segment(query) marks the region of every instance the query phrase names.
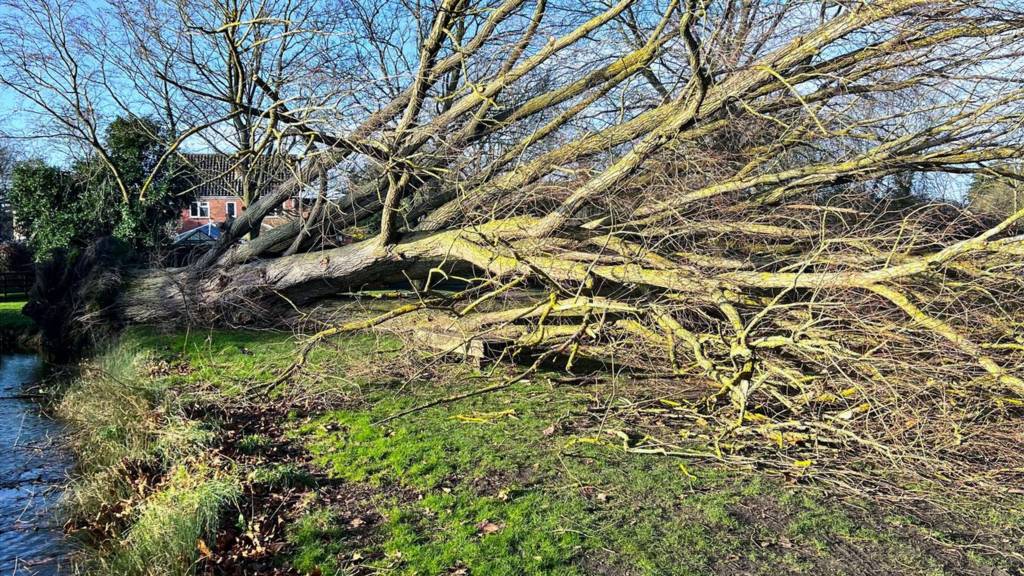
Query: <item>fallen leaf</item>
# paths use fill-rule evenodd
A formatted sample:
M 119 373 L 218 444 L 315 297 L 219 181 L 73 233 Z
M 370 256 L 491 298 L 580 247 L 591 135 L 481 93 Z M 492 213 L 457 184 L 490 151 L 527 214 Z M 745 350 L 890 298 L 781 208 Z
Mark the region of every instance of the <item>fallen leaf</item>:
M 479 532 L 485 535 L 493 534 L 500 531 L 503 527 L 503 525 L 491 522 L 486 520 L 476 525 Z
M 202 556 L 205 558 L 210 558 L 214 555 L 206 543 L 201 539 L 197 539 L 197 548 Z

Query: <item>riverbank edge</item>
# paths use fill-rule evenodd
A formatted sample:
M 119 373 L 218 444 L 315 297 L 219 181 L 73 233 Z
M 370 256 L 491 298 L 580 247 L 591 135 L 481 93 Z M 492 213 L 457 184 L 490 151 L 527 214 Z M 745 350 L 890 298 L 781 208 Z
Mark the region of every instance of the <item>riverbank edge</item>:
M 226 511 L 237 501 L 242 483 L 237 470 L 216 455 L 215 434 L 208 422 L 183 416 L 181 400 L 174 391 L 147 373 L 152 353 L 131 343 L 130 338 L 117 341 L 77 365 L 77 375 L 62 389 L 51 390 L 56 416 L 69 425 L 71 448 L 76 457 L 76 467 L 65 492 L 64 505 L 68 530 L 85 545 L 74 561 L 79 571 L 94 574 L 139 574 L 192 575 L 206 542 L 215 539 Z
M 0 329 L 0 352 L 8 354 L 15 353 L 41 354 L 38 338 L 38 334 L 34 328 L 7 328 L 5 329 Z
M 248 386 L 268 380 L 295 356 L 291 333 L 274 331 L 229 331 L 189 337 L 189 331 L 171 332 L 144 326 L 130 328 L 70 368 L 75 374 L 46 389 L 56 417 L 69 425 L 69 443 L 77 464 L 65 491 L 64 506 L 68 530 L 82 545 L 73 562 L 79 573 L 130 576 L 190 576 L 196 574 L 270 574 L 296 576 L 303 573 L 292 567 L 289 554 L 278 554 L 285 545 L 285 526 L 261 526 L 267 510 L 281 510 L 276 495 L 288 493 L 288 505 L 300 508 L 296 493 L 332 483 L 312 463 L 307 452 L 285 434 L 283 423 L 302 412 L 298 405 L 280 397 L 253 399 Z M 179 349 L 166 344 L 178 338 L 208 350 L 224 335 L 231 341 L 229 356 L 238 363 L 271 358 L 281 366 L 240 366 L 228 376 L 193 378 L 187 343 Z M 248 347 L 259 349 L 265 344 L 274 349 L 274 353 L 254 353 Z M 194 369 L 201 374 L 211 366 Z
M 40 344 L 38 328 L 33 320 L 21 312 L 27 302 L 23 299 L 0 298 L 0 353 L 20 353 L 43 354 Z

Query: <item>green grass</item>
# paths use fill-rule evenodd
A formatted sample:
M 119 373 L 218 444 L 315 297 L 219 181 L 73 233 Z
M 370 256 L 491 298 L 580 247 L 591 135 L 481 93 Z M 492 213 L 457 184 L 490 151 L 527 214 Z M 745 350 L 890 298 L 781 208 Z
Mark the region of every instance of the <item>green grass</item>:
M 773 573 L 785 550 L 777 546 L 764 550 L 751 547 L 751 541 L 779 541 L 770 529 L 742 522 L 737 513 L 744 502 L 758 501 L 760 510 L 792 516 L 788 545 L 827 556 L 829 541 L 852 542 L 853 521 L 838 506 L 829 506 L 803 489 L 785 488 L 762 477 L 691 466 L 684 472 L 676 459 L 625 454 L 617 443 L 581 430 L 575 434 L 551 434 L 549 426 L 584 412 L 594 390 L 554 386 L 542 378 L 514 389 L 418 412 L 387 426 L 373 426 L 375 420 L 451 391 L 442 386 L 416 386 L 399 395 L 391 386 L 367 391 L 368 409 L 334 411 L 296 429 L 295 434 L 307 443 L 312 454 L 339 479 L 382 487 L 378 505 L 387 511 L 381 542 L 362 552 L 378 570 L 401 574 L 444 574 L 461 567 L 481 574 L 585 574 L 593 572 L 681 575 L 713 573 L 728 558 L 749 558 L 755 572 Z M 325 535 L 318 541 L 305 529 L 295 537 L 300 565 L 308 567 L 313 558 L 331 558 L 339 543 L 327 540 L 345 527 L 331 525 L 331 516 L 317 511 L 312 521 Z M 411 503 L 390 495 L 387 487 L 396 484 L 421 495 Z M 317 565 L 324 574 L 342 573 L 331 560 Z M 792 571 L 814 572 L 814 564 L 790 566 Z M 487 524 L 501 527 L 490 534 L 480 529 Z M 927 561 L 920 553 L 915 561 L 923 567 Z
M 190 470 L 184 466 L 171 471 L 167 484 L 142 504 L 137 517 L 126 534 L 124 542 L 112 555 L 102 560 L 100 565 L 113 574 L 143 574 L 147 576 L 185 576 L 191 573 L 200 553 L 198 542 L 202 540 L 211 542 L 215 538 L 223 509 L 235 504 L 239 495 L 239 486 L 235 480 L 202 468 Z
M 121 342 L 149 351 L 156 359 L 164 362 L 172 368 L 171 373 L 160 378 L 162 385 L 187 390 L 198 384 L 214 388 L 224 396 L 236 396 L 253 385 L 259 385 L 275 379 L 281 370 L 291 365 L 295 356 L 297 338 L 286 332 L 238 330 L 232 331 L 196 331 L 164 333 L 148 328 L 135 328 L 127 331 Z M 391 349 L 398 345 L 394 340 L 367 335 L 357 335 L 347 339 L 341 349 L 320 348 L 311 353 L 308 361 L 311 366 L 334 366 L 342 368 L 373 357 L 382 349 Z M 358 386 L 359 382 L 344 378 L 343 373 L 326 385 L 331 391 L 341 387 Z M 180 371 L 172 370 L 176 367 L 183 367 Z M 315 386 L 309 391 L 316 392 Z
M 292 463 L 286 463 L 254 468 L 247 474 L 246 480 L 254 484 L 260 484 L 272 490 L 283 490 L 293 488 L 311 488 L 315 486 L 315 482 L 309 473 L 305 470 Z
M 412 505 L 384 500 L 389 505 L 380 568 L 404 574 L 442 574 L 460 565 L 476 574 L 584 574 L 587 557 L 653 574 L 697 574 L 712 563 L 716 555 L 740 551 L 744 544 L 726 507 L 742 490 L 716 474 L 703 475 L 696 485 L 682 475 L 676 464 L 668 460 L 625 458 L 613 447 L 581 444 L 566 450 L 566 437 L 547 438 L 543 433 L 553 419 L 579 405 L 580 400 L 538 384 L 511 393 L 474 402 L 482 409 L 515 410 L 515 415 L 479 425 L 451 418 L 471 406 L 426 412 L 386 430 L 369 425 L 372 419 L 406 406 L 408 401 L 381 399 L 370 414 L 338 411 L 298 431 L 309 438 L 311 451 L 336 475 L 350 481 L 384 485 L 395 481 L 424 495 Z M 479 528 L 489 523 L 501 528 L 488 535 Z M 757 486 L 746 486 L 745 492 L 756 492 Z
M 8 301 L 0 301 L 0 330 L 22 330 L 31 328 L 35 325 L 32 319 L 26 316 L 21 313 L 22 309 L 26 303 L 24 300 L 12 300 Z
M 240 482 L 278 490 L 305 491 L 306 511 L 285 528 L 291 548 L 285 560 L 305 574 L 347 574 L 355 561 L 371 572 L 408 575 L 475 574 L 640 574 L 689 575 L 725 572 L 856 574 L 864 568 L 841 560 L 864 550 L 875 569 L 926 575 L 944 570 L 930 550 L 917 544 L 914 521 L 862 501 L 845 503 L 823 492 L 749 471 L 738 471 L 661 456 L 625 453 L 618 439 L 603 432 L 626 424 L 590 416 L 596 398 L 608 403 L 610 390 L 593 386 L 558 384 L 541 375 L 508 389 L 421 410 L 382 425 L 375 422 L 400 411 L 495 381 L 467 366 L 444 366 L 444 380 L 407 382 L 388 373 L 400 344 L 393 339 L 362 335 L 338 340 L 311 355 L 305 376 L 274 392 L 275 402 L 295 398 L 319 398 L 323 407 L 312 415 L 295 415 L 286 425 L 289 435 L 326 474 L 361 495 L 356 506 L 380 515 L 369 534 L 352 528 L 350 506 L 322 496 L 306 471 L 292 462 L 272 462 L 245 469 L 231 463 L 210 464 L 209 452 L 218 443 L 218 424 L 183 418 L 180 405 L 237 401 L 246 389 L 270 381 L 295 358 L 295 337 L 285 333 L 248 331 L 172 333 L 133 328 L 99 363 L 102 368 L 66 395 L 61 410 L 83 431 L 79 443 L 91 484 L 71 493 L 90 495 L 94 511 L 116 498 L 131 498 L 130 486 L 103 491 L 129 462 L 146 462 L 165 471 L 167 480 L 134 507 L 126 537 L 103 561 L 132 575 L 156 561 L 169 567 L 159 574 L 187 574 L 187 562 L 195 558 L 195 541 L 214 532 L 217 514 L 235 499 Z M 241 454 L 264 455 L 277 439 L 254 429 L 236 441 Z M 993 529 L 1024 520 L 1024 509 L 978 512 L 981 522 Z M 974 554 L 975 565 L 986 566 L 984 556 Z
M 206 423 L 185 418 L 175 410 L 164 382 L 144 377 L 144 369 L 151 356 L 146 350 L 130 342 L 124 342 L 97 358 L 65 393 L 57 406 L 57 412 L 73 429 L 71 437 L 77 456 L 77 472 L 65 496 L 72 513 L 85 519 L 102 516 L 111 503 L 133 497 L 133 470 L 168 468 L 184 460 L 201 456 L 213 441 L 213 434 Z
M 160 378 L 161 384 L 168 387 L 186 387 L 195 384 L 215 387 L 222 395 L 231 396 L 239 394 L 249 385 L 273 379 L 276 372 L 291 363 L 294 344 L 288 335 L 276 332 L 256 332 L 244 331 L 222 332 L 192 332 L 164 334 L 148 329 L 141 328 L 130 330 L 123 338 L 139 348 L 148 350 L 156 360 L 167 363 L 171 369 L 169 374 Z
M 291 559 L 291 564 L 298 570 L 307 574 L 317 571 L 330 573 L 342 573 L 343 567 L 339 560 L 349 550 L 346 542 L 347 530 L 335 512 L 329 508 L 317 508 L 303 516 L 289 527 L 288 537 L 298 551 Z
M 249 455 L 257 454 L 271 447 L 273 443 L 273 439 L 264 434 L 250 434 L 241 438 L 238 443 L 238 449 L 242 452 Z

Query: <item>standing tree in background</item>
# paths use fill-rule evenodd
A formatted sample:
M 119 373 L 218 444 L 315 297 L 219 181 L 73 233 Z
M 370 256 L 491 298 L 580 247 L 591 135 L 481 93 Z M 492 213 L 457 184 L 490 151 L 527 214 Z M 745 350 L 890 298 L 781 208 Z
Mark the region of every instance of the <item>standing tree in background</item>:
M 1004 218 L 1024 208 L 1024 170 L 1019 163 L 996 165 L 989 171 L 976 174 L 968 191 L 967 200 L 969 208 L 976 213 L 993 217 Z
M 16 215 L 16 225 L 19 233 L 26 237 L 28 243 L 40 258 L 45 258 L 56 250 L 69 248 L 73 245 L 81 246 L 93 238 L 93 219 L 78 210 L 82 192 L 69 171 L 48 165 L 43 160 L 29 160 L 18 163 L 13 169 L 9 202 Z
M 8 241 L 12 240 L 14 236 L 13 217 L 9 203 L 9 195 L 11 184 L 11 178 L 13 169 L 16 163 L 15 155 L 9 147 L 0 142 L 0 241 Z
M 103 142 L 107 155 L 106 160 L 91 156 L 77 162 L 68 170 L 48 165 L 43 160 L 32 160 L 19 163 L 13 167 L 9 202 L 17 217 L 17 225 L 39 258 L 44 259 L 56 249 L 78 251 L 99 237 L 113 236 L 141 252 L 150 251 L 166 244 L 170 238 L 168 225 L 174 221 L 183 202 L 183 192 L 188 184 L 187 174 L 173 160 L 156 166 L 165 151 L 157 124 L 145 118 L 117 118 L 106 128 Z M 106 167 L 108 161 L 118 168 L 118 182 Z M 120 190 L 122 186 L 131 192 L 125 202 Z M 145 185 L 149 188 L 145 194 L 136 192 Z
M 119 24 L 120 41 L 108 47 L 123 56 L 105 64 L 107 72 L 140 89 L 143 105 L 160 115 L 168 128 L 167 139 L 175 148 L 189 137 L 194 145 L 229 158 L 230 180 L 238 185 L 237 193 L 247 208 L 291 167 L 293 156 L 309 146 L 299 134 L 288 133 L 288 122 L 307 117 L 313 110 L 301 106 L 293 110 L 282 95 L 296 83 L 309 80 L 303 75 L 312 67 L 328 65 L 323 45 L 338 41 L 331 9 L 321 3 L 286 0 L 205 0 L 201 2 L 168 2 L 164 0 L 110 0 L 109 5 Z M 262 227 L 258 224 L 248 229 L 248 237 L 257 237 Z M 132 112 L 130 104 L 122 107 Z

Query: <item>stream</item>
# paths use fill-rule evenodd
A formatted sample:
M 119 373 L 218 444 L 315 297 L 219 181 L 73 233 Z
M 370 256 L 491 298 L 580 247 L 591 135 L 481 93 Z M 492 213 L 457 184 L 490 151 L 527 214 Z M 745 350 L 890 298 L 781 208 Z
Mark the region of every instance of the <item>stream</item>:
M 46 576 L 72 573 L 66 558 L 72 550 L 62 531 L 59 508 L 62 486 L 72 465 L 70 456 L 62 447 L 63 426 L 45 414 L 37 400 L 26 394 L 26 383 L 33 383 L 42 372 L 42 362 L 32 354 L 0 355 L 0 576 Z

